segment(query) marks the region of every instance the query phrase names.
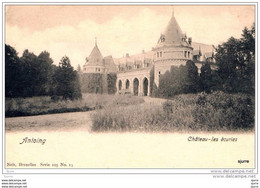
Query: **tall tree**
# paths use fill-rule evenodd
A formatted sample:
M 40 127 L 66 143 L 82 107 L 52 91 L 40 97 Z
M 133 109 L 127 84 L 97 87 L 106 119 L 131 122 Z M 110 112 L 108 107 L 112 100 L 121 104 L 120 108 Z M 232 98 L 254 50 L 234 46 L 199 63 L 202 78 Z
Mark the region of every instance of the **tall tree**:
M 38 63 L 39 61 L 38 68 L 39 72 L 38 81 L 37 79 L 39 93 L 42 95 L 46 95 L 50 94 L 51 86 L 51 81 L 53 72 L 53 68 L 52 63 L 53 65 L 53 61 L 50 57 L 50 54 L 46 51 L 44 51 L 40 53 L 38 57 Z
M 78 64 L 77 69 L 78 74 L 82 74 L 82 70 L 80 64 Z
M 250 93 L 254 93 L 255 89 L 255 27 L 254 23 L 251 29 L 252 30 L 250 30 L 246 28 L 243 31 L 242 37 L 241 40 L 241 47 L 245 58 L 244 59 L 244 66 L 241 67 L 241 75 L 243 78 L 244 84 L 244 90 Z
M 59 64 L 59 66 L 55 72 L 54 76 L 53 77 L 55 85 L 55 91 L 56 95 L 64 97 L 62 98 L 65 99 L 72 99 L 70 100 L 78 99 L 82 97 L 80 87 L 79 80 L 78 76 L 77 71 L 74 71 L 72 66 L 71 65 L 70 60 L 67 56 L 63 56 Z
M 209 93 L 211 91 L 212 83 L 212 71 L 209 63 L 208 62 L 204 64 L 203 64 L 201 68 L 201 72 L 200 76 L 201 80 L 201 90 L 207 92 L 205 93 Z
M 186 88 L 188 94 L 189 93 L 195 93 L 199 91 L 200 82 L 200 78 L 198 73 L 198 69 L 194 62 L 190 60 L 189 59 L 186 63 L 187 73 L 186 85 L 187 89 Z
M 24 88 L 22 93 L 21 96 L 25 97 L 29 97 L 33 96 L 38 95 L 37 86 L 39 78 L 38 79 L 39 75 L 38 61 L 37 56 L 33 53 L 26 49 L 23 53 L 22 57 L 20 59 L 22 63 L 22 79 L 21 77 L 22 83 L 22 87 Z
M 218 67 L 218 74 L 222 81 L 222 90 L 229 92 L 242 92 L 254 94 L 254 81 L 255 73 L 254 75 L 255 65 L 255 30 L 254 25 L 251 30 L 246 28 L 243 30 L 242 39 L 236 39 L 232 37 L 226 42 L 221 45 L 219 45 L 217 49 L 216 60 Z
M 22 69 L 21 63 L 17 53 L 15 49 L 9 45 L 6 45 L 5 43 L 5 96 L 8 97 L 18 97 L 22 91 L 21 83 Z

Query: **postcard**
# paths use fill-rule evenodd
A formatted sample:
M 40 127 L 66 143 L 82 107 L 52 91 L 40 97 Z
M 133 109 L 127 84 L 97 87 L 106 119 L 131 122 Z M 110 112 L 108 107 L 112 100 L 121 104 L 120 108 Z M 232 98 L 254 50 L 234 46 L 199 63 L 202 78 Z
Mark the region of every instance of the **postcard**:
M 5 3 L 4 7 L 4 47 L 5 85 L 4 102 L 5 116 L 3 129 L 4 141 L 3 145 L 4 161 L 3 172 L 51 172 L 55 169 L 65 172 L 115 172 L 157 172 L 162 173 L 198 172 L 216 174 L 235 173 L 251 174 L 255 172 L 257 162 L 256 137 L 256 89 L 255 22 L 256 8 L 255 4 L 109 4 L 26 4 Z

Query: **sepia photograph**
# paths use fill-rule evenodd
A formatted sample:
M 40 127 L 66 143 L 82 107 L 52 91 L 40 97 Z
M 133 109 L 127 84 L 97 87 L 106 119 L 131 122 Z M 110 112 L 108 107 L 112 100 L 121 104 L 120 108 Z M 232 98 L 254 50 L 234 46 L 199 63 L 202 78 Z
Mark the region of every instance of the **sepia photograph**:
M 219 174 L 225 173 L 225 169 L 239 169 L 246 173 L 254 173 L 257 165 L 256 135 L 256 91 L 257 91 L 255 46 L 256 4 L 113 4 L 19 4 L 5 3 L 3 7 L 3 56 L 4 62 L 3 103 L 3 171 L 38 170 L 47 170 L 62 169 L 66 173 L 73 169 L 90 170 L 122 169 L 126 170 L 168 170 L 173 173 L 183 170 L 205 170 L 206 173 Z

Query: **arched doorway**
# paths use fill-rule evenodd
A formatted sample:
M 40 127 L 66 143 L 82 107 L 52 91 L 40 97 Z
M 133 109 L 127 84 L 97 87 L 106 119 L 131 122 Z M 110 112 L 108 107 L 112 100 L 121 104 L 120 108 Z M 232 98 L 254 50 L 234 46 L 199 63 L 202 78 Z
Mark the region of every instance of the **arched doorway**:
M 120 79 L 118 85 L 119 90 L 123 89 L 122 88 L 122 81 Z
M 138 96 L 139 82 L 139 81 L 136 77 L 133 82 L 133 87 L 134 85 L 133 89 L 134 87 L 134 95 Z
M 126 81 L 126 89 L 129 89 L 130 83 L 128 79 Z
M 143 92 L 144 96 L 147 96 L 148 94 L 148 79 L 145 77 L 143 81 Z

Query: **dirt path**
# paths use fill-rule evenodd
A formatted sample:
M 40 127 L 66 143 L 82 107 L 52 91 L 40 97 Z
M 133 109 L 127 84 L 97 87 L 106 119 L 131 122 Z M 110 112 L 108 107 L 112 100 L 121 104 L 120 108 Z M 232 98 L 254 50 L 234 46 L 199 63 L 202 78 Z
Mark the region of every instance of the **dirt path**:
M 23 131 L 62 131 L 79 130 L 90 131 L 91 125 L 91 118 L 90 116 L 93 111 L 91 112 L 78 112 L 68 113 L 52 114 L 44 115 L 32 116 L 22 117 L 6 118 L 5 120 L 6 130 L 7 132 L 16 131 L 20 132 Z

